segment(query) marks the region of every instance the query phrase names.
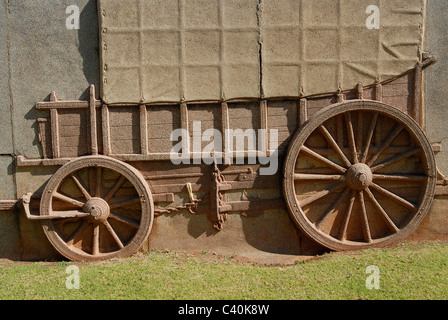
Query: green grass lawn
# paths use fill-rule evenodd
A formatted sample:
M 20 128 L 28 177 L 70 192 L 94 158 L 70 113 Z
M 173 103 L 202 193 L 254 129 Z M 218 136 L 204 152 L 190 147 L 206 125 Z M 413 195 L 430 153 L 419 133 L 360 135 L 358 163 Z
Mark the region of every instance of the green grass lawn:
M 230 257 L 220 257 L 206 252 L 196 256 L 171 252 L 151 252 L 128 258 L 95 263 L 51 262 L 19 263 L 0 262 L 0 299 L 43 299 L 47 300 L 60 299 L 85 299 L 90 300 L 131 299 L 246 300 L 277 300 L 378 299 L 448 299 L 448 244 L 436 242 L 430 243 L 403 243 L 394 248 L 370 250 L 346 253 L 334 253 L 288 266 L 263 266 L 241 262 Z M 67 267 L 73 265 L 79 268 L 79 289 L 67 289 L 65 280 L 73 274 L 67 272 Z M 367 289 L 366 280 L 374 274 L 366 273 L 366 269 L 373 265 L 379 268 L 379 289 Z

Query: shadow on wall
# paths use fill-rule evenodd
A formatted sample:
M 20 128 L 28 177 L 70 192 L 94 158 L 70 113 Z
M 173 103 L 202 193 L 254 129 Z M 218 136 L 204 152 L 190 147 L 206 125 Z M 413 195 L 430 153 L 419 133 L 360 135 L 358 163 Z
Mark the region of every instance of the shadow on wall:
M 98 89 L 100 84 L 99 61 L 99 44 L 97 6 L 97 0 L 88 0 L 85 6 L 81 9 L 79 19 L 78 41 L 79 45 L 78 50 L 83 62 L 82 70 L 85 78 L 88 84 L 94 84 Z M 25 116 L 25 119 L 30 120 L 35 120 L 38 118 L 44 118 L 48 117 L 48 112 L 44 111 L 40 111 L 35 108 L 31 108 Z M 36 120 L 32 126 L 35 132 L 35 137 L 32 143 L 34 146 L 38 146 L 40 155 L 42 158 L 43 154 L 38 138 L 38 124 Z M 85 91 L 80 94 L 79 99 L 85 101 L 88 97 L 89 85 L 85 85 Z M 48 94 L 43 101 L 49 101 L 50 97 L 50 92 Z M 97 98 L 99 98 L 99 90 L 96 90 L 97 94 Z
M 261 211 L 257 216 L 251 217 L 244 216 L 239 213 L 230 213 L 222 231 L 216 231 L 208 219 L 206 215 L 191 215 L 187 213 L 179 213 L 176 215 L 182 215 L 188 222 L 186 233 L 183 234 L 183 240 L 187 246 L 196 246 L 196 249 L 203 249 L 207 247 L 213 247 L 217 250 L 225 248 L 236 252 L 234 253 L 250 252 L 254 254 L 261 252 L 282 255 L 318 255 L 329 250 L 322 247 L 302 233 L 294 226 L 287 212 L 281 209 Z M 177 230 L 177 234 L 182 234 L 183 230 Z M 181 224 L 177 227 L 182 228 Z
M 81 56 L 83 63 L 82 70 L 85 78 L 88 84 L 94 84 L 98 89 L 100 84 L 99 61 L 99 46 L 98 25 L 97 2 L 96 0 L 89 0 L 80 12 L 79 19 L 78 42 L 79 44 L 78 51 Z M 32 107 L 31 110 L 25 115 L 25 119 L 30 120 L 34 120 L 38 118 L 44 118 L 48 117 L 48 112 L 44 111 L 40 111 Z M 32 143 L 34 146 L 38 146 L 40 155 L 42 158 L 43 152 L 38 139 L 38 124 L 36 120 L 32 126 L 35 133 L 35 137 Z M 83 100 L 89 99 L 88 98 L 89 85 L 86 85 L 84 92 L 83 91 L 78 99 Z M 50 100 L 50 94 L 43 100 L 48 101 Z M 97 100 L 99 97 L 99 90 L 96 90 L 97 94 Z
M 79 45 L 79 52 L 83 60 L 83 72 L 85 77 L 89 84 L 94 84 L 97 89 L 97 98 L 99 98 L 99 87 L 100 83 L 99 60 L 99 29 L 97 7 L 97 0 L 89 0 L 80 13 L 80 27 L 78 31 Z M 87 87 L 86 90 L 80 98 L 82 100 L 87 99 L 88 89 Z

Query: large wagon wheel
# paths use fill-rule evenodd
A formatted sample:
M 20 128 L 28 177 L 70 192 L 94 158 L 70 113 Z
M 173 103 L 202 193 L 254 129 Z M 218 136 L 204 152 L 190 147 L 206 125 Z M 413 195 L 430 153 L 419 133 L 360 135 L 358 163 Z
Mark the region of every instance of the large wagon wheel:
M 388 245 L 405 238 L 417 227 L 429 209 L 433 199 L 436 180 L 436 167 L 432 149 L 422 130 L 416 122 L 398 109 L 378 102 L 354 100 L 325 108 L 306 123 L 291 141 L 285 164 L 283 189 L 289 211 L 294 221 L 303 232 L 319 243 L 333 250 L 341 251 Z
M 140 248 L 150 233 L 154 216 L 154 207 L 151 192 L 142 175 L 130 165 L 117 160 L 102 156 L 90 156 L 76 159 L 61 167 L 50 179 L 44 190 L 40 206 L 40 215 L 59 215 L 68 217 L 42 221 L 44 232 L 51 243 L 62 255 L 72 260 L 95 261 L 132 255 Z

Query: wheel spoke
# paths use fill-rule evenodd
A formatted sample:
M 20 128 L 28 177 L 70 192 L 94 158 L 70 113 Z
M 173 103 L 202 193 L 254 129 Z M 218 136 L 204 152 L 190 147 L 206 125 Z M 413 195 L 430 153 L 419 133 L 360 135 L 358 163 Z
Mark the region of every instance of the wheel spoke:
M 84 205 L 84 203 L 80 201 L 74 199 L 64 195 L 58 192 L 54 192 L 53 195 L 53 197 L 57 199 L 73 205 L 77 207 L 82 208 Z
M 74 181 L 78 188 L 83 194 L 87 201 L 91 199 L 91 197 L 89 193 L 85 187 L 82 183 L 80 178 L 78 174 L 76 173 L 75 173 L 71 175 L 72 180 Z
M 344 173 L 346 172 L 346 169 L 342 167 L 328 159 L 318 154 L 305 146 L 302 146 L 301 151 L 302 151 L 307 154 L 313 158 L 334 169 L 339 172 Z
M 350 112 L 348 112 L 344 114 L 345 117 L 349 144 L 352 152 L 353 160 L 354 164 L 359 163 L 359 161 L 357 153 L 355 138 L 354 133 L 352 118 Z
M 374 196 L 371 191 L 367 187 L 366 192 L 368 197 L 370 201 L 374 206 L 385 222 L 387 226 L 392 232 L 397 233 L 399 230 L 397 226 L 395 224 L 391 219 L 384 209 Z
M 114 230 L 107 220 L 106 219 L 103 223 L 106 227 L 106 228 L 112 236 L 120 248 L 121 249 L 125 248 L 122 242 L 115 231 Z
M 362 222 L 362 228 L 364 236 L 365 241 L 369 243 L 373 242 L 372 241 L 371 233 L 367 215 L 365 204 L 364 195 L 364 191 L 360 191 L 358 192 L 359 196 L 359 201 L 361 206 Z
M 303 207 L 304 207 L 324 197 L 332 192 L 338 191 L 338 190 L 342 188 L 346 185 L 345 182 L 343 182 L 333 186 L 326 190 L 324 190 L 313 195 L 303 200 L 299 201 L 300 205 Z
M 133 198 L 135 199 L 130 199 L 114 203 L 110 204 L 110 209 L 115 209 L 127 206 L 136 204 L 140 204 L 141 201 L 140 198 Z
M 115 194 L 121 186 L 125 183 L 126 179 L 124 176 L 120 176 L 120 178 L 118 179 L 113 187 L 107 194 L 104 198 L 104 199 L 107 203 Z
M 100 231 L 99 224 L 98 224 L 94 226 L 93 235 L 92 253 L 94 256 L 99 254 L 99 233 Z
M 337 143 L 329 132 L 325 127 L 326 126 L 322 125 L 318 128 L 327 141 L 337 154 L 346 167 L 350 167 L 351 163 L 347 158 Z
M 400 154 L 399 154 L 388 159 L 382 163 L 375 166 L 371 168 L 371 172 L 375 172 L 384 168 L 385 167 L 395 163 L 421 152 L 421 149 L 417 147 L 410 150 L 404 153 Z
M 316 225 L 317 229 L 321 229 L 321 227 L 323 224 L 327 219 L 336 209 L 344 198 L 345 198 L 349 191 L 349 190 L 350 189 L 346 188 L 340 197 L 339 196 L 336 200 L 327 210 L 319 219 L 316 223 Z
M 373 189 L 381 193 L 398 204 L 402 205 L 402 206 L 412 210 L 416 209 L 415 205 L 388 190 L 380 186 L 375 183 L 372 183 L 371 186 Z
M 354 191 L 352 191 L 350 197 L 350 201 L 347 208 L 344 221 L 342 225 L 341 224 L 342 228 L 339 233 L 339 240 L 344 241 L 346 240 L 347 236 L 347 232 L 348 226 L 351 216 L 353 209 L 354 204 L 356 197 L 356 192 Z
M 404 129 L 404 126 L 400 124 L 393 131 L 388 137 L 382 144 L 376 154 L 372 156 L 372 157 L 367 163 L 368 166 L 372 166 L 377 159 L 392 143 Z
M 43 231 L 54 248 L 63 256 L 74 261 L 96 261 L 133 254 L 143 245 L 151 230 L 154 213 L 154 203 L 147 182 L 141 173 L 129 164 L 112 158 L 99 155 L 93 155 L 88 157 L 80 157 L 69 162 L 56 172 L 46 184 L 40 202 L 41 215 L 35 220 L 42 220 L 44 227 Z M 28 197 L 23 197 L 25 210 L 29 209 Z
M 419 125 L 394 107 L 378 101 L 357 100 L 342 102 L 320 112 L 311 118 L 304 124 L 292 141 L 285 160 L 285 173 L 283 181 L 283 191 L 290 216 L 300 229 L 317 242 L 332 250 L 337 251 L 376 247 L 393 243 L 407 237 L 416 228 L 430 208 L 436 177 L 433 152 Z M 117 195 L 115 201 L 121 201 L 126 198 Z
M 294 180 L 301 180 L 320 181 L 338 181 L 343 180 L 345 179 L 345 175 L 335 175 L 315 174 L 294 174 Z
M 377 124 L 379 116 L 379 114 L 377 113 L 375 113 L 368 131 L 367 140 L 365 144 L 365 146 L 361 159 L 361 163 L 365 163 L 367 159 L 370 148 L 370 143 L 371 145 L 372 140 Z
M 124 223 L 130 226 L 135 228 L 139 228 L 140 226 L 140 222 L 130 218 L 129 218 L 115 212 L 111 212 L 109 216 L 109 218 L 111 218 Z
M 423 182 L 427 180 L 427 176 L 417 175 L 391 175 L 377 174 L 373 174 L 373 180 L 387 181 L 406 182 Z

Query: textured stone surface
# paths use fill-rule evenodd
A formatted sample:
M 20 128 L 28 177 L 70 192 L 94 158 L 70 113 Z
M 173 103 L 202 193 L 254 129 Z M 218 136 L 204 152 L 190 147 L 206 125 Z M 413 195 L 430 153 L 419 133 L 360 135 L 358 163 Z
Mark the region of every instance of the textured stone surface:
M 448 28 L 448 20 L 446 14 L 448 7 L 448 2 L 440 0 L 429 0 L 428 3 L 426 33 L 427 37 L 425 45 L 425 50 L 430 52 L 438 57 L 438 62 L 425 71 L 425 104 L 424 108 L 425 118 L 425 130 L 431 143 L 442 143 L 442 152 L 436 155 L 437 166 L 444 175 L 448 175 L 448 163 L 447 159 L 448 143 L 447 118 L 448 120 L 448 83 L 446 75 L 448 74 L 448 53 L 447 49 L 448 37 L 446 31 Z
M 2 0 L 0 3 L 0 80 L 0 126 L 2 139 L 0 139 L 0 154 L 12 154 L 13 152 L 12 130 L 10 109 L 11 105 L 9 82 L 9 65 L 8 42 L 7 13 L 6 0 Z M 0 199 L 2 198 L 0 194 Z
M 41 152 L 37 138 L 36 118 L 49 114 L 35 110 L 34 104 L 47 98 L 51 91 L 56 91 L 60 99 L 84 99 L 89 84 L 100 85 L 99 69 L 98 26 L 96 0 L 53 1 L 49 0 L 0 0 L 0 135 L 0 154 L 8 155 L 0 158 L 0 199 L 16 198 L 29 191 L 39 191 L 57 167 L 41 168 L 19 168 L 17 175 L 17 190 L 12 175 L 16 169 L 12 153 L 16 152 L 30 158 L 41 158 Z M 228 32 L 218 39 L 216 35 L 217 0 L 185 0 L 201 7 L 199 11 L 187 5 L 188 14 L 187 29 L 191 42 L 187 54 L 188 61 L 195 66 L 189 75 L 200 78 L 203 66 L 195 65 L 206 61 L 208 65 L 216 62 L 218 53 L 215 49 L 218 41 L 228 45 L 229 50 L 223 50 L 221 59 L 226 62 L 233 61 L 237 64 L 228 70 L 228 77 L 233 80 L 230 87 L 216 88 L 216 73 L 206 71 L 204 86 L 214 82 L 215 87 L 190 91 L 202 98 L 212 93 L 218 98 L 232 92 L 237 96 L 258 95 L 260 82 L 258 64 L 251 61 L 252 57 L 258 54 L 258 32 L 252 28 L 257 25 L 256 1 L 242 0 L 226 1 L 221 13 L 225 19 L 221 20 Z M 232 246 L 239 246 L 243 255 L 258 254 L 264 258 L 276 250 L 286 256 L 296 253 L 314 243 L 301 237 L 290 223 L 285 212 L 277 222 L 271 212 L 262 217 L 249 219 L 236 214 L 232 215 L 222 234 L 215 234 L 205 216 L 176 215 L 159 217 L 150 243 L 152 248 L 188 249 L 200 245 L 210 252 L 214 250 L 227 254 L 238 253 Z M 448 115 L 446 74 L 448 70 L 448 55 L 446 51 L 447 3 L 442 0 L 429 0 L 428 5 L 426 50 L 437 55 L 440 61 L 425 71 L 426 96 L 425 103 L 426 132 L 432 142 L 442 143 L 442 152 L 437 155 L 438 168 L 448 175 L 446 121 Z M 179 40 L 177 34 L 171 30 L 181 17 L 173 13 L 179 1 L 145 1 L 148 14 L 153 18 L 144 20 L 148 28 L 165 28 L 146 41 L 144 57 L 149 61 L 154 61 L 154 71 L 162 75 L 167 88 L 148 81 L 147 89 L 159 97 L 167 97 L 180 90 L 174 81 L 179 77 L 178 72 L 165 66 L 173 63 L 176 52 L 173 47 Z M 20 254 L 23 259 L 45 259 L 59 256 L 45 238 L 39 222 L 27 220 L 21 210 L 0 212 L 0 258 L 15 258 Z M 304 44 L 303 56 L 310 59 L 324 60 L 334 58 L 335 26 L 337 22 L 337 1 L 304 1 L 304 6 L 314 3 L 316 7 L 306 25 L 325 25 L 328 30 L 312 29 Z M 269 41 L 279 40 L 267 33 L 264 50 L 265 63 L 277 57 L 293 61 L 293 66 L 284 66 L 281 72 L 274 74 L 280 82 L 270 81 L 267 73 L 263 79 L 267 95 L 282 94 L 287 89 L 297 96 L 300 87 L 293 59 L 300 60 L 297 37 L 279 43 L 288 49 L 281 52 L 273 43 L 269 52 Z M 436 199 L 431 210 L 413 239 L 446 238 L 444 206 L 446 199 Z M 281 37 L 287 39 L 299 33 L 294 28 L 297 2 L 268 0 L 264 4 L 279 4 L 270 9 L 271 21 L 285 21 L 285 32 L 278 31 Z M 65 28 L 66 6 L 76 4 L 81 10 L 81 30 L 70 30 Z M 346 43 L 365 55 L 371 47 L 344 37 Z M 404 21 L 415 26 L 415 9 L 400 14 Z M 126 37 L 119 45 L 124 49 L 124 60 L 136 53 L 129 49 Z M 388 35 L 394 41 L 399 41 L 410 33 L 406 30 Z M 320 75 L 331 74 L 334 60 L 321 70 Z M 174 239 L 167 230 L 178 230 L 178 238 L 186 237 L 184 242 Z M 211 30 L 198 36 L 195 28 L 200 25 Z M 407 9 L 420 5 L 421 1 L 405 1 Z M 391 3 L 405 3 L 387 0 L 380 3 L 385 12 Z M 137 15 L 129 4 L 124 15 Z M 359 21 L 349 23 L 363 24 L 367 15 L 362 13 Z M 117 26 L 128 26 L 129 20 L 117 21 Z M 366 41 L 371 39 L 366 30 L 360 33 Z M 162 48 L 166 54 L 159 56 L 155 46 Z M 403 51 L 403 55 L 413 54 L 412 47 Z M 365 63 L 365 67 L 374 69 L 374 64 Z M 368 4 L 380 4 L 379 0 L 371 0 Z M 277 10 L 283 6 L 293 6 L 287 10 Z M 396 21 L 385 15 L 383 21 Z M 346 82 L 360 81 L 356 76 Z M 257 240 L 258 231 L 263 235 L 262 240 Z M 277 86 L 282 80 L 289 86 Z M 316 78 L 316 82 L 308 82 L 313 86 L 322 79 Z M 360 74 L 368 80 L 373 76 Z M 361 3 L 356 0 L 341 3 Z M 14 123 L 11 129 L 11 109 Z M 131 83 L 126 90 L 135 89 Z M 16 140 L 13 147 L 12 132 Z M 121 100 L 127 97 L 116 94 Z M 259 21 L 268 24 L 269 19 Z M 232 32 L 233 28 L 244 32 Z M 285 235 L 278 230 L 287 230 Z M 324 41 L 315 41 L 314 37 Z
M 28 158 L 41 158 L 41 152 L 38 141 L 36 118 L 41 117 L 48 117 L 46 113 L 39 112 L 34 107 L 36 102 L 46 99 L 51 91 L 57 91 L 60 99 L 74 99 L 83 98 L 90 83 L 98 84 L 99 79 L 98 52 L 97 9 L 95 0 L 77 0 L 76 4 L 80 10 L 80 30 L 66 28 L 66 20 L 69 15 L 66 11 L 67 6 L 73 3 L 66 2 L 17 0 L 8 2 L 8 29 L 10 41 L 10 49 L 9 54 L 11 73 L 11 98 L 13 102 L 13 130 L 15 138 L 15 149 L 18 154 L 22 154 Z M 41 187 L 40 179 L 34 180 L 21 178 L 16 180 L 18 189 L 22 192 L 26 190 L 33 191 Z M 5 130 L 5 136 L 10 131 Z
M 98 27 L 96 0 L 57 1 L 45 0 L 40 1 L 22 0 L 7 1 L 1 0 L 0 5 L 0 108 L 0 154 L 21 154 L 29 158 L 41 158 L 41 152 L 38 141 L 36 118 L 47 117 L 47 113 L 39 112 L 34 108 L 35 103 L 46 99 L 54 89 L 61 99 L 74 99 L 83 98 L 90 83 L 99 85 L 99 72 Z M 56 253 L 44 236 L 40 223 L 26 220 L 23 212 L 17 211 L 0 212 L 0 258 L 39 259 L 54 257 Z M 35 169 L 31 168 L 19 169 L 15 185 L 13 175 L 17 170 L 13 156 L 0 157 L 0 199 L 16 199 L 22 197 L 23 193 L 39 191 L 57 167 Z M 80 10 L 80 29 L 66 29 L 67 16 L 66 8 L 74 3 Z M 11 129 L 11 111 L 13 121 Z
M 283 263 L 303 259 L 304 256 L 321 253 L 325 250 L 317 245 L 311 240 L 300 234 L 290 220 L 287 212 L 280 210 L 270 210 L 255 218 L 249 218 L 236 214 L 229 214 L 224 228 L 221 232 L 217 232 L 213 228 L 205 215 L 175 214 L 167 216 L 156 217 L 155 225 L 150 236 L 148 248 L 153 249 L 185 250 L 198 252 L 205 251 L 221 255 L 243 257 L 262 263 Z
M 15 184 L 13 174 L 15 171 L 15 162 L 12 156 L 6 155 L 0 155 L 0 200 L 16 199 Z
M 14 208 L 6 211 L 0 211 L 0 258 L 16 259 L 20 258 L 20 235 L 18 229 L 18 217 Z M 12 156 L 0 156 L 0 200 L 15 199 L 15 186 L 13 177 L 14 167 L 15 164 Z
M 11 97 L 13 102 L 13 127 L 17 152 L 31 158 L 40 158 L 40 153 L 38 148 L 36 118 L 45 114 L 36 112 L 34 107 L 35 103 L 46 99 L 53 90 L 57 92 L 60 99 L 77 99 L 83 96 L 90 83 L 98 84 L 98 41 L 96 1 L 92 0 L 77 0 L 76 4 L 80 10 L 80 30 L 66 28 L 66 20 L 69 15 L 65 13 L 67 6 L 73 3 L 65 1 L 57 2 L 49 0 L 36 1 L 26 0 L 9 1 L 8 8 L 8 29 L 10 41 Z
M 433 202 L 432 206 L 430 210 L 420 225 L 415 231 L 409 238 L 409 240 L 414 240 L 418 241 L 423 240 L 446 240 L 448 232 L 446 226 L 446 208 L 448 201 L 447 197 L 446 196 L 442 197 L 437 197 Z
M 1 211 L 0 214 L 0 259 L 7 259 L 16 260 L 21 258 L 20 249 L 20 236 L 18 230 L 18 218 L 15 210 Z

